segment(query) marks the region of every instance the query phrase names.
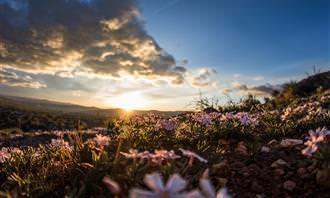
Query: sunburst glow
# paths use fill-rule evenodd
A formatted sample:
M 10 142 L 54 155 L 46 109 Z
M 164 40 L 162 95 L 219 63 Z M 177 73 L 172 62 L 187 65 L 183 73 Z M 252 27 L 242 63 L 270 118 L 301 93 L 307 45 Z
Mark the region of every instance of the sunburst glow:
M 109 102 L 115 107 L 121 108 L 127 111 L 135 110 L 139 109 L 143 109 L 145 106 L 145 100 L 143 96 L 140 92 L 129 92 L 131 93 L 127 93 L 120 95 Z

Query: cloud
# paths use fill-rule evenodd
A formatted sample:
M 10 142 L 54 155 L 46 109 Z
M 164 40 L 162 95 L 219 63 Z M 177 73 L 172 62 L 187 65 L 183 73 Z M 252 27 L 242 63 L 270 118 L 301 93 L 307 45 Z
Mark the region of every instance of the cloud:
M 260 81 L 264 79 L 264 77 L 262 76 L 257 76 L 252 79 L 255 81 Z
M 200 69 L 198 75 L 192 78 L 191 83 L 192 86 L 197 87 L 205 87 L 214 85 L 217 82 L 211 79 L 212 75 L 217 74 L 217 71 L 215 69 L 203 68 L 204 69 Z
M 276 85 L 268 84 L 256 86 L 249 86 L 245 84 L 242 84 L 238 82 L 233 82 L 232 84 L 232 88 L 227 88 L 227 90 L 222 90 L 224 91 L 228 93 L 229 93 L 236 90 L 241 92 L 244 94 L 250 94 L 258 96 L 270 96 L 274 91 L 283 89 L 281 85 Z
M 79 75 L 94 77 L 119 78 L 124 75 L 128 75 L 151 79 L 165 78 L 172 84 L 183 84 L 186 71 L 185 66 L 178 66 L 174 58 L 158 45 L 156 41 L 145 31 L 143 22 L 136 1 L 132 0 L 57 0 L 52 1 L 36 0 L 32 1 L 24 0 L 1 0 L 0 5 L 0 48 L 0 65 L 31 73 L 45 73 L 67 78 Z
M 24 76 L 19 75 L 13 71 L 9 69 L 3 68 L 0 67 L 0 84 L 12 87 L 19 87 L 32 88 L 37 89 L 46 87 L 46 84 L 44 84 L 38 81 L 35 81 L 31 76 L 27 75 L 22 75 Z

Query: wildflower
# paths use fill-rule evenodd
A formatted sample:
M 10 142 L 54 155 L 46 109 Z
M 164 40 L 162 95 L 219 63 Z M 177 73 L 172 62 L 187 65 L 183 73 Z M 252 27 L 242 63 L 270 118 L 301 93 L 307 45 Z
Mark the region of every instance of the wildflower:
M 153 191 L 149 191 L 140 189 L 132 189 L 130 192 L 130 198 L 189 198 L 198 197 L 198 198 L 202 197 L 198 191 L 194 191 L 186 193 L 187 192 L 182 192 L 185 188 L 187 184 L 187 183 L 183 178 L 176 174 L 172 175 L 167 182 L 165 186 L 163 182 L 162 178 L 159 173 L 155 173 L 151 174 L 147 174 L 144 178 L 144 183 Z
M 53 131 L 54 135 L 58 137 L 59 138 L 63 138 L 64 132 L 62 131 L 54 131 L 54 133 Z
M 161 164 L 163 161 L 168 160 L 173 160 L 181 157 L 177 155 L 176 155 L 174 151 L 173 150 L 169 151 L 165 150 L 155 150 L 154 154 L 152 156 L 152 160 L 154 163 Z
M 140 159 L 149 159 L 153 156 L 152 155 L 149 151 L 146 151 L 139 153 L 138 156 Z
M 207 127 L 211 125 L 212 125 L 212 117 L 206 113 L 202 112 L 200 112 L 198 113 L 192 114 L 192 118 L 195 122 L 199 122 L 198 123 L 203 125 Z
M 309 136 L 310 134 L 309 140 L 304 144 L 308 146 L 306 148 L 302 150 L 302 154 L 308 156 L 312 156 L 312 154 L 316 152 L 318 148 L 318 145 L 319 143 L 324 141 L 327 135 L 330 135 L 330 131 L 328 131 L 324 126 L 321 130 L 321 128 L 317 128 L 315 131 L 311 130 L 309 132 Z
M 70 150 L 72 150 L 72 147 L 70 147 L 69 143 L 65 141 L 62 139 L 51 139 L 50 147 L 51 146 L 57 148 L 62 148 Z
M 223 120 L 233 120 L 235 117 L 233 113 L 234 112 L 231 112 L 227 113 L 220 118 Z
M 136 159 L 140 157 L 139 154 L 138 150 L 134 149 L 129 149 L 129 153 L 119 152 L 127 158 L 129 158 Z
M 175 129 L 177 125 L 177 119 L 173 118 L 172 118 L 168 120 L 158 120 L 156 124 L 156 130 L 166 129 L 164 130 L 168 131 L 172 131 L 175 130 Z
M 5 159 L 9 159 L 11 155 L 10 154 L 8 150 L 8 148 L 4 147 L 0 150 L 0 163 L 3 163 L 7 160 Z
M 182 149 L 183 148 L 179 148 L 179 150 L 183 153 L 181 154 L 190 158 L 189 163 L 190 167 L 192 165 L 193 161 L 195 158 L 202 162 L 207 163 L 208 161 L 197 154 L 191 151 Z
M 228 198 L 232 197 L 228 194 L 228 192 L 226 188 L 222 188 L 217 192 L 216 192 L 209 179 L 203 178 L 201 179 L 200 180 L 200 186 L 203 192 L 207 198 Z
M 242 125 L 257 125 L 258 123 L 256 118 L 252 118 L 249 114 L 250 113 L 244 112 L 238 112 L 235 116 L 235 118 L 239 119 L 239 121 L 240 121 Z
M 97 134 L 95 138 L 94 139 L 98 146 L 102 146 L 101 147 L 109 145 L 110 138 L 106 136 L 100 135 L 102 134 Z
M 105 176 L 102 181 L 106 186 L 113 194 L 117 195 L 121 193 L 121 189 L 118 183 L 112 180 L 107 176 Z
M 11 149 L 11 153 L 22 154 L 23 154 L 23 151 L 20 149 L 16 147 L 15 147 Z

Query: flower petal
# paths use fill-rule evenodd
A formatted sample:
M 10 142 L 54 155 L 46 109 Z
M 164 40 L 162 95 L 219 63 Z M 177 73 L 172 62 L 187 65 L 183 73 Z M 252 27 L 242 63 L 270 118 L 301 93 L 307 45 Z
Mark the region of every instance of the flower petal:
M 171 192 L 178 192 L 182 190 L 186 187 L 187 183 L 183 178 L 176 174 L 175 174 L 171 176 L 168 181 L 166 185 L 166 190 L 170 191 Z
M 208 179 L 201 179 L 200 182 L 200 186 L 204 194 L 208 197 L 212 198 L 216 196 L 215 193 L 214 187 L 212 185 Z
M 189 193 L 185 194 L 185 198 L 204 198 L 201 193 L 197 190 L 193 190 L 195 191 L 187 192 Z
M 159 194 L 154 192 L 138 189 L 132 189 L 130 192 L 129 197 L 132 198 L 159 198 Z
M 218 192 L 216 198 L 231 198 L 231 197 L 228 193 L 227 189 L 225 188 L 221 188 Z
M 159 192 L 164 191 L 165 188 L 163 183 L 161 175 L 157 173 L 152 173 L 154 174 L 148 174 L 144 177 L 144 181 L 145 183 L 148 187 L 156 192 Z

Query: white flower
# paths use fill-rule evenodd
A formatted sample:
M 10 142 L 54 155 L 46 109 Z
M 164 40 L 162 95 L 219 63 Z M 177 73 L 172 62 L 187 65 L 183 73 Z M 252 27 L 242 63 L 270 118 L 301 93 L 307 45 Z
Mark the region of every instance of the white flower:
M 182 192 L 185 188 L 187 184 L 187 182 L 177 174 L 172 175 L 167 182 L 165 186 L 163 182 L 162 178 L 159 173 L 154 173 L 152 174 L 147 174 L 144 178 L 144 183 L 153 191 L 149 191 L 140 189 L 132 189 L 130 192 L 130 198 L 202 198 L 201 194 L 197 191 L 187 192 L 189 193 L 183 192 Z
M 194 158 L 195 158 L 202 162 L 207 163 L 208 161 L 202 157 L 195 153 L 191 151 L 180 148 L 178 149 L 183 153 L 181 154 L 190 158 L 190 164 L 192 164 Z
M 207 198 L 229 198 L 231 197 L 228 193 L 226 188 L 221 188 L 217 193 L 215 190 L 213 186 L 210 181 L 211 180 L 205 179 L 200 179 L 200 186 L 202 190 L 202 191 L 206 197 Z

